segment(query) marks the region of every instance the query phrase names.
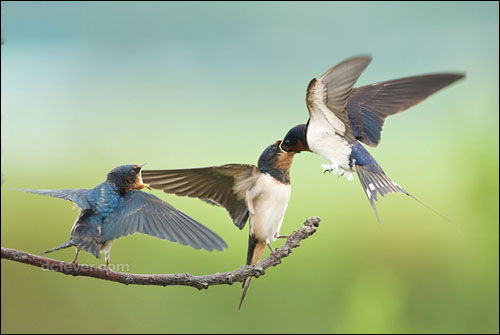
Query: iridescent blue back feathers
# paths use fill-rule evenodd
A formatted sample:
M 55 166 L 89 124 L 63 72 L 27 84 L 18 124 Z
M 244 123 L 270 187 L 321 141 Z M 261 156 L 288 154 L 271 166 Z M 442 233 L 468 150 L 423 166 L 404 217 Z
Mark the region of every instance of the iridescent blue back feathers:
M 228 245 L 216 234 L 190 217 L 153 195 L 138 191 L 147 186 L 143 185 L 141 173 L 142 166 L 134 165 L 122 165 L 108 173 L 106 181 L 90 190 L 81 189 L 49 190 L 23 190 L 28 192 L 61 198 L 76 203 L 82 210 L 72 228 L 70 241 L 60 246 L 50 250 L 48 252 L 72 246 L 85 250 L 99 258 L 99 252 L 104 250 L 109 254 L 109 242 L 121 237 L 138 232 L 180 243 L 198 249 L 215 250 L 221 250 Z

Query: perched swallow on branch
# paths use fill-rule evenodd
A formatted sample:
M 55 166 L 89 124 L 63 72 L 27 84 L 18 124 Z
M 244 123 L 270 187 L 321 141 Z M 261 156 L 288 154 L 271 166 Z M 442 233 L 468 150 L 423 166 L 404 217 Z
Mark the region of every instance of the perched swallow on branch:
M 259 158 L 257 166 L 246 164 L 231 164 L 210 167 L 186 169 L 164 170 L 145 170 L 142 175 L 145 183 L 155 189 L 160 189 L 167 193 L 171 193 L 181 196 L 195 197 L 216 205 L 226 208 L 234 223 L 239 229 L 243 229 L 248 218 L 250 218 L 250 223 L 248 249 L 246 264 L 251 265 L 256 264 L 264 252 L 266 245 L 272 250 L 270 243 L 278 238 L 280 229 L 290 197 L 291 191 L 289 171 L 295 152 L 286 152 L 280 149 L 281 139 L 266 148 Z M 240 308 L 250 283 L 250 277 L 243 282 L 243 291 L 239 307 Z
M 71 201 L 82 209 L 72 228 L 69 241 L 42 254 L 74 246 L 76 247 L 76 254 L 73 262 L 77 262 L 79 250 L 84 250 L 99 258 L 100 252 L 104 252 L 106 265 L 109 266 L 110 250 L 115 239 L 138 232 L 190 246 L 196 249 L 221 250 L 227 246 L 223 239 L 207 228 L 190 217 L 153 195 L 140 191 L 147 186 L 142 181 L 141 172 L 143 166 L 133 165 L 125 165 L 114 168 L 107 176 L 107 180 L 94 188 L 89 190 L 85 189 L 38 190 L 23 189 L 23 191 L 55 197 Z
M 347 176 L 348 179 L 352 179 L 352 172 L 356 172 L 379 223 L 381 222 L 375 206 L 378 194 L 384 196 L 389 193 L 403 193 L 419 201 L 399 185 L 388 177 L 380 166 L 361 143 L 374 147 L 378 145 L 383 124 L 386 117 L 406 110 L 439 90 L 464 77 L 464 74 L 451 73 L 431 74 L 402 78 L 355 88 L 353 86 L 372 58 L 368 56 L 361 56 L 345 60 L 329 70 L 318 79 L 312 79 L 307 88 L 306 102 L 309 113 L 308 123 L 295 126 L 286 134 L 281 147 L 284 151 L 291 152 L 311 151 L 330 161 L 331 165 L 321 165 L 325 170 Z

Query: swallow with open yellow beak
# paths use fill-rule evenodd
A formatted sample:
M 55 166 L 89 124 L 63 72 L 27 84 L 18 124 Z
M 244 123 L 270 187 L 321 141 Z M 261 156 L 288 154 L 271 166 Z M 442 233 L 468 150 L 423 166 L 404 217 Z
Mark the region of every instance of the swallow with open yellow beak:
M 99 258 L 100 252 L 104 252 L 106 265 L 109 266 L 110 251 L 113 243 L 117 238 L 138 232 L 190 246 L 197 249 L 221 250 L 227 246 L 223 239 L 209 229 L 166 202 L 151 194 L 139 191 L 147 186 L 143 183 L 141 175 L 143 165 L 122 165 L 109 172 L 106 181 L 92 189 L 31 190 L 25 188 L 23 191 L 60 198 L 73 202 L 82 209 L 72 228 L 69 241 L 45 252 L 43 254 L 73 246 L 77 248 L 74 261 L 76 264 L 79 251 L 84 250 Z

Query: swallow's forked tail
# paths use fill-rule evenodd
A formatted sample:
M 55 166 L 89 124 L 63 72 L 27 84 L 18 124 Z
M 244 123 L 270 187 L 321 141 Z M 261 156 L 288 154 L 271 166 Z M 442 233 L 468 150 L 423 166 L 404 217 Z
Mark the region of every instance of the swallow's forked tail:
M 249 238 L 248 247 L 247 260 L 246 265 L 253 265 L 257 263 L 264 252 L 266 244 L 262 242 L 258 242 L 255 237 L 254 238 L 250 233 Z M 251 278 L 253 277 L 247 277 L 243 282 L 243 290 L 239 305 L 237 310 L 240 310 L 248 289 L 250 284 Z
M 252 277 L 246 277 L 243 283 L 243 290 L 240 301 L 238 308 L 238 310 L 240 310 L 245 297 L 250 284 L 251 278 Z
M 42 255 L 55 251 L 62 249 L 64 249 L 70 247 L 74 245 L 71 241 L 69 241 L 62 244 L 61 245 L 54 248 L 48 250 L 44 252 L 40 253 L 40 255 Z
M 382 170 L 375 172 L 371 171 L 370 167 L 366 166 L 355 165 L 355 168 L 364 191 L 374 211 L 379 223 L 381 223 L 381 220 L 375 206 L 375 201 L 377 201 L 377 193 L 383 196 L 390 193 L 402 193 L 410 197 L 422 205 L 447 221 L 452 223 L 454 222 L 434 209 L 430 207 L 408 192 L 395 182 L 388 177 Z

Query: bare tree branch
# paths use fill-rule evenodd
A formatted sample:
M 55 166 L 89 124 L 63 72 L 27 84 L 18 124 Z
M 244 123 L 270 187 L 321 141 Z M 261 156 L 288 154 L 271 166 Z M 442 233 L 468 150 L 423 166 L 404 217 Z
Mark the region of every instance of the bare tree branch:
M 320 221 L 320 217 L 312 217 L 307 219 L 301 228 L 288 236 L 285 244 L 280 248 L 276 249 L 266 258 L 252 266 L 243 266 L 235 271 L 199 276 L 193 276 L 187 273 L 181 274 L 154 274 L 150 275 L 142 274 L 133 274 L 113 271 L 108 269 L 92 267 L 87 265 L 69 263 L 38 256 L 21 251 L 2 247 L 1 250 L 1 258 L 27 264 L 45 269 L 62 273 L 67 275 L 80 276 L 86 276 L 125 284 L 169 286 L 174 285 L 190 286 L 200 289 L 207 289 L 209 286 L 225 284 L 231 285 L 235 282 L 242 282 L 247 277 L 258 277 L 264 274 L 266 269 L 281 263 L 281 259 L 286 257 L 291 253 L 293 249 L 299 246 L 301 241 L 315 233 Z

